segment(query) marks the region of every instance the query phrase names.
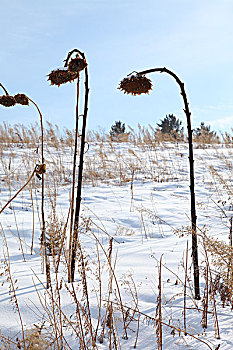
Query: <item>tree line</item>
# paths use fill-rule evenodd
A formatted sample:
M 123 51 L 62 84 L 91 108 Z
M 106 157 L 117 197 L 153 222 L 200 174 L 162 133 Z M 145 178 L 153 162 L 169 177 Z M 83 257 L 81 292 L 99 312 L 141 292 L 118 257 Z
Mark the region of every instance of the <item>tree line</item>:
M 168 114 L 156 124 L 156 132 L 161 134 L 164 139 L 173 139 L 177 141 L 181 141 L 184 140 L 184 128 L 181 121 L 173 114 Z M 195 141 L 204 141 L 211 143 L 215 142 L 219 142 L 219 137 L 216 131 L 212 130 L 211 129 L 210 125 L 205 125 L 205 123 L 201 122 L 199 127 L 195 128 L 193 131 L 193 136 Z M 125 123 L 120 121 L 116 121 L 111 127 L 110 131 L 110 135 L 113 139 L 125 134 L 126 130 Z

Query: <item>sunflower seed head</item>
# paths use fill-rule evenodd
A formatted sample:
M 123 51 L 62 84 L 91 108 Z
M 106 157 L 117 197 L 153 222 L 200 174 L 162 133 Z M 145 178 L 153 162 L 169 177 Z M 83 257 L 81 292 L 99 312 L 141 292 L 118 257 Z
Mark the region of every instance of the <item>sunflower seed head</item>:
M 83 70 L 83 69 L 87 67 L 87 65 L 86 60 L 79 57 L 77 57 L 73 59 L 72 58 L 68 65 L 68 71 L 73 72 L 79 72 Z
M 20 93 L 14 96 L 14 97 L 17 104 L 25 105 L 29 105 L 29 101 L 28 97 L 24 94 L 20 94 Z
M 59 87 L 60 85 L 65 83 L 74 81 L 78 76 L 78 72 L 71 72 L 66 69 L 62 68 L 64 69 L 59 69 L 51 71 L 52 72 L 48 75 L 48 79 L 51 83 L 51 85 L 56 85 Z
M 4 96 L 0 96 L 0 104 L 4 106 L 5 107 L 10 107 L 15 105 L 16 103 L 15 98 L 13 96 L 7 95 L 2 95 Z
M 149 94 L 149 91 L 152 90 L 152 85 L 151 80 L 146 77 L 142 75 L 136 74 L 138 75 L 132 75 L 129 77 L 123 79 L 120 83 L 119 89 L 123 91 L 124 91 L 124 93 L 135 95 L 139 95 L 143 93 Z

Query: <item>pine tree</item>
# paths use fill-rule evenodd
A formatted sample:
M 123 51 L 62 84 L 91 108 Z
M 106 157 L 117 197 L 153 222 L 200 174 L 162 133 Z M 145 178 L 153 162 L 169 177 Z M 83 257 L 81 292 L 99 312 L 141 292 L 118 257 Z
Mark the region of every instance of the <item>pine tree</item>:
M 161 123 L 157 123 L 158 126 L 160 131 L 163 133 L 161 134 L 169 134 L 171 137 L 176 139 L 181 137 L 182 139 L 183 137 L 183 132 L 184 128 L 180 125 L 182 125 L 182 121 L 181 121 L 174 116 L 173 114 L 168 114 L 162 121 L 161 119 Z
M 120 121 L 116 121 L 114 125 L 111 126 L 110 135 L 112 137 L 116 137 L 120 135 L 125 133 L 125 123 L 123 123 Z
M 198 142 L 209 143 L 213 142 L 217 142 L 219 141 L 219 137 L 218 137 L 216 132 L 215 131 L 211 131 L 211 129 L 210 125 L 206 126 L 204 122 L 201 122 L 200 127 L 196 128 L 193 132 L 194 136 L 194 140 Z

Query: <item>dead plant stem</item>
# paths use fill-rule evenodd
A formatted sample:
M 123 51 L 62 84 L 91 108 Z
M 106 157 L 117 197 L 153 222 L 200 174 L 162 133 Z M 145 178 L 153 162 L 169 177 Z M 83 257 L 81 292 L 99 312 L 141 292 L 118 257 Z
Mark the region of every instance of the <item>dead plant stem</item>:
M 76 168 L 77 153 L 78 141 L 78 131 L 79 111 L 79 84 L 80 78 L 78 73 L 77 82 L 77 90 L 76 97 L 77 95 L 76 106 L 76 112 L 75 133 L 75 142 L 74 146 L 73 165 L 72 183 L 71 200 L 71 209 L 70 224 L 70 228 L 69 249 L 69 255 L 68 274 L 68 282 L 72 281 L 71 280 L 71 266 L 72 248 L 73 234 L 74 214 L 74 204 L 75 188 Z
M 73 239 L 72 244 L 71 267 L 70 265 L 71 273 L 71 280 L 73 283 L 74 279 L 75 267 L 75 263 L 77 251 L 77 242 L 79 226 L 79 219 L 81 202 L 82 182 L 83 173 L 84 153 L 86 133 L 86 128 L 88 108 L 89 85 L 88 84 L 88 70 L 86 66 L 85 71 L 85 93 L 84 110 L 83 117 L 82 134 L 81 139 L 80 158 L 79 162 L 78 183 L 76 202 L 76 205 L 74 222 Z M 85 60 L 85 56 L 83 53 L 82 56 Z
M 0 215 L 8 205 L 18 196 L 21 191 L 23 191 L 23 190 L 28 184 L 32 179 L 35 173 L 35 169 L 37 168 L 35 168 L 32 173 L 28 180 L 27 181 L 10 200 L 4 205 L 0 211 Z
M 175 73 L 165 67 L 161 68 L 155 68 L 142 71 L 137 73 L 138 74 L 143 75 L 154 72 L 166 73 L 175 79 L 180 88 L 182 99 L 183 97 L 184 108 L 184 112 L 186 116 L 187 122 L 188 137 L 189 151 L 189 165 L 190 185 L 191 207 L 192 236 L 192 254 L 194 270 L 194 292 L 196 300 L 200 300 L 199 276 L 198 255 L 197 232 L 196 223 L 197 219 L 196 212 L 195 191 L 194 186 L 194 165 L 193 146 L 192 137 L 191 118 L 191 114 L 187 97 L 183 82 L 180 79 Z

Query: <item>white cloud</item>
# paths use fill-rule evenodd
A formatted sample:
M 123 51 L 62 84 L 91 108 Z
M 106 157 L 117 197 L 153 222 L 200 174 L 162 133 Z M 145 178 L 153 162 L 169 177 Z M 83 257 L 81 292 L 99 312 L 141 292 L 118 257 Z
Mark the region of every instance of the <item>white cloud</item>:
M 232 127 L 233 129 L 233 112 L 231 116 L 227 116 L 222 118 L 221 117 L 214 120 L 211 120 L 209 123 L 212 127 L 217 128 L 219 130 L 229 130 L 229 132 Z

